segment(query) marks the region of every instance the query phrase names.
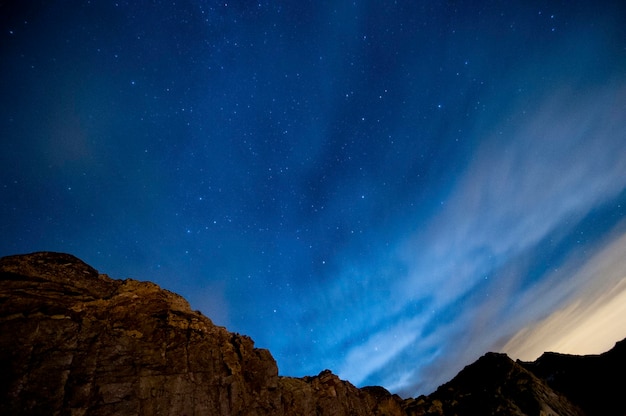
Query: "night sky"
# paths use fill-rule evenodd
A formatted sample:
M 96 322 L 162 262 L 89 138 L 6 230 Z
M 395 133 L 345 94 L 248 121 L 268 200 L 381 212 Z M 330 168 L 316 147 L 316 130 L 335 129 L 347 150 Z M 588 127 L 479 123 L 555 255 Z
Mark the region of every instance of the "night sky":
M 149 280 L 178 293 L 217 324 L 252 337 L 258 347 L 270 349 L 283 376 L 313 375 L 327 368 L 358 386 L 376 384 L 407 397 L 429 393 L 488 350 L 506 352 L 514 358 L 534 359 L 545 350 L 576 353 L 601 353 L 626 336 L 626 5 L 619 1 L 232 1 L 13 1 L 0 2 L 0 256 L 44 250 L 72 253 L 111 277 Z

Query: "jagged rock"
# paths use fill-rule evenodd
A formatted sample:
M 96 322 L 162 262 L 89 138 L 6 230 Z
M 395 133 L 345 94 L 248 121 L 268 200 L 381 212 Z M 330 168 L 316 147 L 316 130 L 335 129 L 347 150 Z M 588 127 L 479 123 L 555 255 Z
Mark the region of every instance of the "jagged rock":
M 551 352 L 545 353 L 534 362 L 517 362 L 546 381 L 549 386 L 556 391 L 569 397 L 571 401 L 584 409 L 587 415 L 621 416 L 626 414 L 626 402 L 620 399 L 624 391 L 625 384 L 622 377 L 626 372 L 626 339 L 619 342 L 609 351 L 599 355 L 578 356 Z
M 44 252 L 0 258 L 0 369 L 0 414 L 93 415 L 402 415 L 401 398 L 389 394 L 383 401 L 366 390 L 360 390 L 327 371 L 317 376 L 298 379 L 279 377 L 276 364 L 269 351 L 255 348 L 251 339 L 214 325 L 210 319 L 191 309 L 183 298 L 148 282 L 111 279 L 71 255 Z
M 366 414 L 387 415 L 404 415 L 401 405 L 401 400 L 398 396 L 392 395 L 381 387 L 386 394 L 381 395 L 379 390 L 374 391 L 370 388 L 358 389 L 348 382 L 341 380 L 328 370 L 324 370 L 318 375 L 314 377 L 295 378 L 281 377 L 280 381 L 285 414 L 310 415 L 362 415 Z
M 423 396 L 408 402 L 406 408 L 408 414 L 417 416 L 452 415 L 502 415 L 555 416 L 581 416 L 585 414 L 565 397 L 556 393 L 543 381 L 504 354 L 488 353 L 474 363 L 466 367 L 451 381 L 441 386 L 430 396 Z

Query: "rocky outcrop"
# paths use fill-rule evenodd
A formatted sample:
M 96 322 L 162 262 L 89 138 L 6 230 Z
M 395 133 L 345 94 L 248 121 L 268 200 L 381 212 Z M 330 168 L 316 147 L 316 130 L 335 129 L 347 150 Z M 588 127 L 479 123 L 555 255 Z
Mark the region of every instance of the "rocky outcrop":
M 585 414 L 565 397 L 556 393 L 543 381 L 504 354 L 488 353 L 474 363 L 466 367 L 451 381 L 441 386 L 430 396 L 422 396 L 408 404 L 407 408 L 412 414 L 433 416 L 446 415 L 503 415 L 570 416 L 581 416 Z
M 341 380 L 328 370 L 324 370 L 318 376 L 301 378 L 279 377 L 280 388 L 283 415 L 301 415 L 404 415 L 401 399 L 395 395 L 391 395 L 386 389 L 379 387 L 369 387 L 358 389 L 348 382 Z
M 269 351 L 256 348 L 249 337 L 231 333 L 190 308 L 183 298 L 148 282 L 111 279 L 71 255 L 45 252 L 0 258 L 0 369 L 0 414 L 92 415 L 403 415 L 400 397 L 386 393 L 384 398 L 340 380 L 330 372 L 302 379 L 279 377 L 276 364 Z
M 621 399 L 625 389 L 624 374 L 626 374 L 626 339 L 619 342 L 609 351 L 599 355 L 578 356 L 551 352 L 545 353 L 534 362 L 518 362 L 523 366 L 546 381 L 553 390 L 570 398 L 572 402 L 578 405 L 590 416 L 594 415 L 611 416 L 622 416 L 626 414 L 626 401 Z
M 256 348 L 249 337 L 229 332 L 190 307 L 183 298 L 150 282 L 111 279 L 73 256 L 59 253 L 41 252 L 27 255 L 4 257 L 0 262 L 0 415 L 230 415 L 253 416 L 280 415 L 325 416 L 522 415 L 537 416 L 626 415 L 626 407 L 621 399 L 625 384 L 621 376 L 626 368 L 626 342 L 618 343 L 614 349 L 599 356 L 580 357 L 549 353 L 533 363 L 514 362 L 504 354 L 488 353 L 430 395 L 404 400 L 381 387 L 357 388 L 326 370 L 313 377 L 293 378 L 279 376 L 276 364 L 269 351 Z

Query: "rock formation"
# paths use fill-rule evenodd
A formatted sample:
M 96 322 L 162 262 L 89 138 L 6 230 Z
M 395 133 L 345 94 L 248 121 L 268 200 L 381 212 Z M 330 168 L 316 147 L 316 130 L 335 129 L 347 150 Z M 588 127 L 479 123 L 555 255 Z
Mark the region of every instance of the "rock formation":
M 198 312 L 192 311 L 183 298 L 148 282 L 111 279 L 71 255 L 45 252 L 0 258 L 0 379 L 0 415 L 304 415 L 403 415 L 400 397 L 376 390 L 376 395 L 366 389 L 358 389 L 329 372 L 301 379 L 279 377 L 276 364 L 269 351 L 255 348 L 251 338 L 229 332 Z
M 564 396 L 557 394 L 543 381 L 504 354 L 488 353 L 474 363 L 466 367 L 451 381 L 441 386 L 432 395 L 420 397 L 407 406 L 409 410 L 416 409 L 415 414 L 432 416 L 439 415 L 503 415 L 581 416 L 585 414 Z
M 523 366 L 546 381 L 553 390 L 570 398 L 571 401 L 581 407 L 588 415 L 621 416 L 626 415 L 626 401 L 622 400 L 625 389 L 624 374 L 626 374 L 626 339 L 617 343 L 613 349 L 600 355 L 581 356 L 555 353 L 545 353 L 534 362 L 518 362 Z
M 625 407 L 620 398 L 625 382 L 610 379 L 624 373 L 626 358 L 626 341 L 602 356 L 582 357 L 547 354 L 534 363 L 513 362 L 504 354 L 488 353 L 429 396 L 403 400 L 381 387 L 357 388 L 326 370 L 313 377 L 293 378 L 279 376 L 276 364 L 269 351 L 256 348 L 249 337 L 229 332 L 190 307 L 183 298 L 148 282 L 111 279 L 69 254 L 42 252 L 0 258 L 0 415 L 240 415 L 244 416 L 285 415 L 371 416 L 472 415 L 564 415 L 625 414 Z

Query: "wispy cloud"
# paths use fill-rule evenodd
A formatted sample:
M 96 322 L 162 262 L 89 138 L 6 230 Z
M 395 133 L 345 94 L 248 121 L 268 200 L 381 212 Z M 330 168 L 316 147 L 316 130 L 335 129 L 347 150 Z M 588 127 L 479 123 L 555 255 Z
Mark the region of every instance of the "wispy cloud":
M 346 379 L 358 384 L 362 383 L 370 373 L 377 371 L 385 365 L 405 348 L 415 342 L 420 329 L 423 325 L 423 318 L 420 317 L 401 321 L 392 328 L 386 329 L 372 335 L 363 343 L 351 349 L 344 360 L 344 366 L 338 370 Z
M 433 388 L 488 349 L 501 346 L 502 339 L 540 317 L 520 310 L 516 316 L 511 313 L 511 304 L 525 283 L 533 289 L 526 294 L 542 304 L 544 313 L 583 296 L 581 291 L 573 290 L 554 297 L 541 292 L 541 282 L 555 280 L 549 276 L 538 275 L 536 282 L 528 282 L 528 274 L 544 260 L 536 258 L 538 245 L 566 230 L 570 231 L 597 207 L 616 197 L 626 188 L 626 147 L 622 144 L 626 133 L 626 121 L 617 109 L 626 107 L 626 85 L 611 85 L 603 89 L 582 93 L 565 89 L 555 93 L 533 108 L 516 108 L 479 144 L 472 162 L 437 215 L 399 244 L 398 257 L 406 267 L 406 277 L 398 279 L 387 297 L 379 298 L 377 293 L 360 293 L 369 302 L 385 305 L 386 317 L 370 317 L 373 326 L 393 316 L 396 322 L 372 337 L 354 345 L 345 356 L 340 375 L 349 377 L 358 384 L 377 372 L 384 372 L 384 366 L 398 366 L 401 361 L 407 370 L 389 376 L 388 384 L 406 393 L 417 386 L 426 389 Z M 560 313 L 572 319 L 593 306 L 598 307 L 603 291 L 587 292 L 594 299 Z M 443 349 L 458 354 L 442 354 L 428 363 L 420 362 L 419 350 L 425 355 L 433 351 L 431 340 L 436 339 Z M 414 300 L 421 297 L 431 298 L 428 310 L 419 311 L 414 315 L 403 313 Z M 399 327 L 412 332 L 397 343 Z M 385 345 L 387 352 L 374 352 L 373 345 Z M 614 250 L 600 257 L 606 261 L 618 252 Z M 594 279 L 609 279 L 605 274 L 595 273 Z M 577 276 L 561 276 L 564 281 L 576 280 Z M 420 379 L 435 373 L 427 383 Z M 527 351 L 522 345 L 514 351 Z M 598 309 L 598 317 L 607 315 Z
M 612 237 L 598 248 L 598 252 L 590 258 L 582 268 L 574 271 L 567 266 L 545 278 L 544 282 L 531 290 L 522 298 L 521 308 L 534 308 L 541 311 L 550 310 L 547 303 L 566 292 L 572 293 L 567 303 L 541 320 L 531 322 L 508 341 L 501 350 L 516 358 L 532 361 L 546 351 L 552 351 L 575 354 L 590 354 L 603 352 L 611 348 L 615 342 L 626 335 L 626 322 L 623 318 L 626 314 L 626 240 L 625 223 L 618 227 L 621 233 Z

